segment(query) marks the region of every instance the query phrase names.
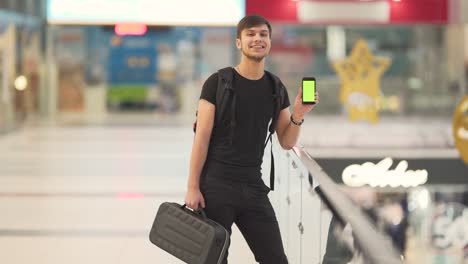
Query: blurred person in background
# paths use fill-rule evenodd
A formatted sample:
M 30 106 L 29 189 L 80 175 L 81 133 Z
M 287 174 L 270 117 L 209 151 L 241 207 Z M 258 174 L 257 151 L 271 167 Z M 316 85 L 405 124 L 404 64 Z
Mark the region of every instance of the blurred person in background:
M 195 210 L 202 206 L 209 218 L 221 224 L 231 233 L 231 225 L 235 223 L 247 242 L 257 262 L 265 264 L 281 264 L 288 263 L 284 250 L 276 215 L 268 197 L 269 189 L 262 180 L 261 166 L 270 123 L 274 117 L 274 101 L 272 95 L 275 85 L 279 85 L 284 95 L 280 99 L 280 107 L 276 125 L 276 132 L 281 146 L 286 149 L 290 149 L 296 144 L 305 114 L 313 109 L 315 105 L 302 105 L 301 88 L 295 100 L 292 115 L 289 110 L 290 102 L 286 89 L 279 79 L 265 70 L 265 59 L 271 49 L 271 35 L 272 31 L 270 23 L 264 17 L 252 15 L 245 17 L 238 23 L 236 45 L 242 54 L 240 64 L 231 69 L 233 78 L 232 87 L 236 104 L 227 106 L 223 117 L 232 117 L 226 123 L 226 118 L 215 124 L 216 96 L 219 73 L 215 73 L 208 78 L 203 86 L 199 103 L 195 137 L 191 156 L 186 205 Z M 227 255 L 222 263 L 227 263 Z M 230 127 L 234 122 L 236 127 Z

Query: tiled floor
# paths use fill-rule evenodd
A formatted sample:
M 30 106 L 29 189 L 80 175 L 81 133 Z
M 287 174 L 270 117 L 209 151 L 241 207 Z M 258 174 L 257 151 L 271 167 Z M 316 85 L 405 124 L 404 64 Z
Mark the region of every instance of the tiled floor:
M 101 264 L 130 263 L 152 263 L 175 264 L 180 262 L 151 244 L 148 239 L 148 233 L 158 206 L 164 200 L 183 202 L 187 176 L 192 135 L 190 131 L 174 127 L 158 127 L 92 126 L 56 127 L 52 126 L 30 128 L 0 137 L 0 262 L 7 264 L 48 264 L 97 263 Z M 243 239 L 236 239 L 239 234 L 235 229 L 231 251 L 231 263 L 254 263 Z
M 16 132 L 0 136 L 0 264 L 86 264 L 147 263 L 176 264 L 181 263 L 149 242 L 148 234 L 158 206 L 162 201 L 174 201 L 183 202 L 193 134 L 189 126 L 190 121 L 172 122 L 170 116 L 159 123 L 144 116 L 136 117 L 128 116 L 123 118 L 89 121 L 67 119 L 67 122 L 33 124 Z M 417 121 L 409 124 L 407 120 L 384 120 L 378 126 L 360 123 L 350 124 L 341 119 L 312 117 L 307 119 L 301 135 L 301 141 L 315 157 L 351 155 L 357 145 L 364 147 L 359 150 L 360 155 L 374 155 L 386 152 L 406 156 L 435 155 L 449 157 L 457 155 L 450 137 L 450 124 L 446 121 L 429 122 Z M 255 263 L 253 257 L 238 230 L 234 228 L 230 253 L 230 263 L 237 264 Z M 310 241 L 317 241 L 317 232 L 310 232 L 314 224 L 309 224 L 304 237 Z M 322 245 L 306 244 L 306 248 L 323 248 L 324 233 L 322 237 Z M 296 244 L 292 243 L 285 245 L 287 250 L 296 251 Z M 327 230 L 327 219 L 321 219 L 322 229 Z M 292 222 L 289 228 L 297 233 L 297 225 Z M 285 201 L 272 201 L 285 208 Z M 304 210 L 311 213 L 310 219 L 314 218 L 317 211 Z M 279 218 L 286 214 L 290 211 L 280 211 Z M 400 151 L 403 143 L 406 151 Z M 291 255 L 292 264 L 297 264 Z

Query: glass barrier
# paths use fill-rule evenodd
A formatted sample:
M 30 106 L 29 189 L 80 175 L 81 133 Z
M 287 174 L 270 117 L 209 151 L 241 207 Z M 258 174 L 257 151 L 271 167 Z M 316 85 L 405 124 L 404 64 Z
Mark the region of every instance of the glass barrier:
M 275 208 L 283 238 L 285 249 L 290 263 L 321 263 L 325 250 L 327 238 L 325 237 L 328 232 L 328 228 L 331 218 L 331 213 L 324 207 L 322 202 L 314 190 L 312 178 L 310 178 L 307 169 L 293 152 L 287 152 L 282 149 L 276 141 L 273 145 L 275 158 L 275 190 L 270 194 L 272 203 Z
M 286 151 L 281 148 L 278 142 L 274 142 L 273 147 L 275 158 L 275 190 L 270 193 L 270 198 L 275 209 L 282 234 L 284 244 L 290 263 L 337 263 L 374 263 L 372 254 L 383 248 L 388 248 L 388 255 L 379 259 L 378 263 L 432 263 L 443 264 L 468 263 L 468 185 L 460 186 L 425 186 L 413 188 L 373 188 L 369 187 L 353 188 L 327 182 L 330 181 L 311 176 L 318 171 L 311 170 L 310 164 L 304 164 L 304 157 L 299 157 L 295 151 Z M 270 158 L 268 145 L 264 161 L 264 175 L 269 176 Z M 343 202 L 329 201 L 330 196 L 324 195 L 324 191 L 331 191 L 337 196 L 344 196 Z M 372 249 L 374 245 L 369 245 L 376 234 L 375 239 L 379 239 L 382 247 Z M 344 204 L 348 202 L 356 207 L 351 211 L 345 211 L 353 208 Z M 358 217 L 353 215 L 357 210 L 363 213 Z M 270 180 L 265 178 L 266 184 Z
M 406 192 L 408 204 L 407 212 L 408 224 L 406 252 L 408 263 L 468 263 L 468 207 L 468 186 L 444 186 L 422 187 Z M 424 254 L 416 254 L 419 252 L 424 252 Z
M 329 201 L 322 188 L 328 188 L 311 175 L 314 174 L 294 151 L 284 151 L 276 141 L 273 145 L 275 160 L 275 190 L 270 193 L 270 198 L 275 209 L 282 234 L 284 246 L 290 263 L 367 263 L 365 259 L 373 259 L 368 256 L 369 252 L 362 253 L 363 242 L 358 240 L 357 236 L 363 234 L 355 232 L 353 225 L 347 224 L 350 219 L 343 218 L 343 212 L 337 212 L 335 206 Z M 368 222 L 358 222 L 370 230 L 378 230 L 377 225 L 371 224 L 378 222 L 371 219 L 375 218 L 372 210 L 364 210 Z M 378 263 L 401 263 L 399 257 L 382 261 Z M 269 170 L 270 159 L 264 158 L 264 168 Z M 390 238 L 386 236 L 386 239 L 391 248 Z M 264 180 L 269 183 L 269 178 Z M 350 200 L 352 198 L 344 198 Z M 391 251 L 398 252 L 392 249 Z
M 451 264 L 468 263 L 468 211 L 466 207 L 468 200 L 468 186 L 440 186 L 422 186 L 415 188 L 402 189 L 348 188 L 342 189 L 366 211 L 372 212 L 372 216 L 377 228 L 391 238 L 393 245 L 400 255 L 405 259 L 405 263 L 412 263 L 416 264 L 423 263 Z

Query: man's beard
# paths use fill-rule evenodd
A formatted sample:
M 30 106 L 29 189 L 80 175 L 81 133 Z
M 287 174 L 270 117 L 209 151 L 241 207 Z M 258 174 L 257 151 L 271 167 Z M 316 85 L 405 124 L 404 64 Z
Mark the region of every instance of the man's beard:
M 256 56 L 248 54 L 243 48 L 242 51 L 243 55 L 247 57 L 247 58 L 257 62 L 261 62 L 268 54 Z

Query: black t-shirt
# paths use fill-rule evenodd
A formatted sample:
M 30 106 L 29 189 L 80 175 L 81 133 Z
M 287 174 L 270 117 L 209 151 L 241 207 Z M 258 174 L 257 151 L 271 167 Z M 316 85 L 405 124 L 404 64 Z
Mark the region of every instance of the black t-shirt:
M 231 130 L 228 122 L 224 122 L 220 124 L 215 124 L 212 134 L 207 158 L 204 169 L 204 175 L 209 177 L 213 176 L 218 178 L 222 177 L 242 181 L 253 181 L 257 180 L 262 176 L 260 171 L 264 152 L 264 145 L 267 138 L 269 125 L 273 115 L 273 82 L 265 73 L 260 80 L 250 80 L 243 77 L 233 69 L 233 87 L 237 96 L 236 113 L 236 127 L 233 137 L 233 144 L 230 143 L 230 136 Z M 208 78 L 203 86 L 200 98 L 208 101 L 216 105 L 216 94 L 218 82 L 218 72 Z M 286 89 L 285 90 L 283 85 L 284 93 L 283 101 L 281 103 L 281 110 L 289 107 L 290 103 Z M 225 117 L 231 117 L 231 108 L 227 106 Z

